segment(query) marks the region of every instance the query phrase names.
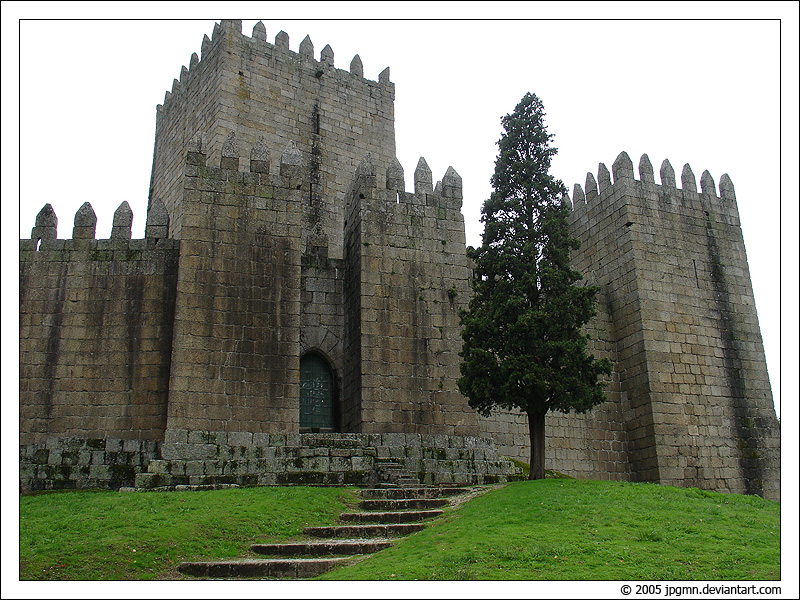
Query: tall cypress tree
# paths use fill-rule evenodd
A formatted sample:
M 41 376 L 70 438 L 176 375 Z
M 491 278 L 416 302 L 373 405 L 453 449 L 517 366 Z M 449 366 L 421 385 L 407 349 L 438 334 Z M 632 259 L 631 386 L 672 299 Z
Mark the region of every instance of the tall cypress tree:
M 606 359 L 598 360 L 587 353 L 587 338 L 580 330 L 595 313 L 596 288 L 576 285 L 583 277 L 570 267 L 570 251 L 579 248 L 579 242 L 569 234 L 566 187 L 548 172 L 557 149 L 550 146 L 553 136 L 546 132 L 544 106 L 537 96 L 527 93 L 511 114 L 502 117 L 503 133 L 498 143 L 499 151 L 491 181 L 494 191 L 482 207 L 483 237 L 481 247 L 467 250 L 475 264 L 474 293 L 467 310 L 461 313 L 463 345 L 459 387 L 471 406 L 487 417 L 493 408 L 519 409 L 527 414 L 531 446 L 531 479 L 544 478 L 545 415 L 550 411 L 583 413 L 605 400 L 601 375 L 611 373 L 612 363 Z

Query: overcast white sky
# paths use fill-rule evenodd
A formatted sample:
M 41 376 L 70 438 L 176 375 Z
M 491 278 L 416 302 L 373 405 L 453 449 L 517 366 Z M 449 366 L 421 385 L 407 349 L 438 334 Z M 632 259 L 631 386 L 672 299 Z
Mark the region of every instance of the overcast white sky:
M 59 218 L 59 237 L 70 237 L 75 212 L 84 201 L 91 202 L 98 217 L 97 238 L 109 237 L 113 212 L 126 199 L 134 211 L 134 238 L 143 236 L 157 106 L 212 29 L 214 21 L 92 20 L 16 20 L 24 18 L 172 17 L 221 11 L 255 18 L 244 21 L 243 32 L 250 35 L 257 18 L 264 21 L 269 43 L 281 29 L 289 33 L 292 51 L 310 33 L 316 58 L 327 43 L 334 49 L 336 67 L 347 70 L 354 54 L 361 55 L 365 78 L 374 79 L 388 65 L 395 88 L 397 156 L 405 168 L 407 189 L 413 187 L 413 169 L 423 155 L 439 180 L 451 164 L 463 178 L 468 244 L 480 244 L 480 206 L 489 194 L 501 118 L 530 90 L 541 98 L 548 114 L 547 123 L 559 151 L 552 170 L 570 189 L 603 161 L 609 168 L 621 150 L 626 150 L 636 166 L 642 153 L 647 153 L 657 173 L 662 160 L 668 157 L 678 176 L 688 161 L 697 177 L 707 168 L 717 182 L 727 172 L 735 186 L 775 403 L 797 435 L 797 90 L 797 3 L 658 3 L 639 14 L 640 3 L 492 4 L 491 14 L 478 3 L 400 3 L 377 9 L 366 3 L 131 3 L 124 6 L 3 2 L 3 129 L 3 363 L 15 365 L 16 271 L 15 209 L 21 238 L 28 238 L 37 212 L 49 201 Z M 477 20 L 300 21 L 283 18 L 308 15 L 323 17 L 481 17 Z M 783 362 L 790 402 L 780 410 L 781 328 L 784 332 Z M 778 20 L 684 20 L 733 17 L 784 17 Z M 595 20 L 599 18 L 640 16 L 655 20 Z M 524 15 L 528 20 L 482 20 Z M 4 414 L 14 400 L 5 397 Z M 551 20 L 589 17 L 593 20 Z

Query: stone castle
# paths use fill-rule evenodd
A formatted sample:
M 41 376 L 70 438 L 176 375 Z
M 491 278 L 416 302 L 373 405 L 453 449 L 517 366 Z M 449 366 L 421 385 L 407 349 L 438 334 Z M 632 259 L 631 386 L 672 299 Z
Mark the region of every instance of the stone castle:
M 406 190 L 406 173 L 395 157 L 393 86 L 386 68 L 377 82 L 365 80 L 358 55 L 347 70 L 335 69 L 333 51 L 326 45 L 317 59 L 308 36 L 294 53 L 283 31 L 269 44 L 263 23 L 243 36 L 240 21 L 222 20 L 159 105 L 145 239 L 131 239 L 132 212 L 125 202 L 116 210 L 110 239 L 96 239 L 95 214 L 88 202 L 76 213 L 72 239 L 56 239 L 56 216 L 49 204 L 39 213 L 30 239 L 20 241 L 20 484 L 22 489 L 300 483 L 343 484 L 412 476 L 426 483 L 485 483 L 514 477 L 515 469 L 503 456 L 528 460 L 528 430 L 524 415 L 503 411 L 481 418 L 458 392 L 460 334 L 458 311 L 468 304 L 472 271 L 465 249 L 461 178 L 451 166 L 436 183 L 423 157 L 415 167 L 412 192 Z M 594 353 L 611 358 L 617 366 L 607 388 L 608 401 L 585 415 L 548 415 L 547 467 L 578 477 L 657 482 L 780 498 L 780 429 L 775 415 L 733 186 L 724 174 L 717 189 L 709 172 L 702 173 L 699 192 L 690 166 L 683 167 L 680 189 L 668 160 L 661 165 L 659 186 L 645 154 L 636 180 L 631 160 L 623 151 L 609 170 L 603 165 L 573 190 L 572 228 L 582 245 L 572 262 L 589 283 L 602 287 L 598 315 L 589 326 Z

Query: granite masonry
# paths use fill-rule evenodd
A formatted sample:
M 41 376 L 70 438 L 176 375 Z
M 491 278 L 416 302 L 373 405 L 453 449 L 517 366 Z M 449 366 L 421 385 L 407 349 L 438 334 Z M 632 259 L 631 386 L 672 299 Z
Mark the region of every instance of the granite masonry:
M 155 488 L 204 485 L 361 484 L 407 476 L 429 484 L 489 483 L 515 477 L 515 467 L 502 457 L 528 458 L 527 425 L 522 415 L 505 411 L 481 418 L 458 392 L 460 336 L 458 313 L 468 303 L 472 270 L 465 252 L 461 178 L 451 166 L 436 182 L 423 157 L 414 168 L 412 192 L 406 190 L 406 173 L 394 155 L 394 88 L 386 68 L 376 82 L 365 79 L 358 55 L 347 70 L 335 69 L 333 49 L 326 45 L 317 59 L 308 36 L 294 53 L 283 31 L 269 44 L 262 22 L 243 36 L 240 21 L 222 20 L 159 104 L 145 239 L 131 239 L 131 210 L 125 202 L 116 211 L 110 239 L 96 239 L 94 209 L 87 203 L 76 213 L 72 239 L 56 239 L 56 216 L 49 204 L 40 211 L 30 239 L 20 241 L 20 485 L 23 490 L 93 487 Z M 780 432 L 773 405 L 733 187 L 727 174 L 720 179 L 719 196 L 710 173 L 702 173 L 700 192 L 687 164 L 678 189 L 670 162 L 663 161 L 660 186 L 645 155 L 635 180 L 631 160 L 622 152 L 610 171 L 603 165 L 573 192 L 572 228 L 583 244 L 572 260 L 588 281 L 601 287 L 599 313 L 588 328 L 595 353 L 612 359 L 616 366 L 607 388 L 608 401 L 585 415 L 549 415 L 547 467 L 578 477 L 657 482 L 780 498 Z

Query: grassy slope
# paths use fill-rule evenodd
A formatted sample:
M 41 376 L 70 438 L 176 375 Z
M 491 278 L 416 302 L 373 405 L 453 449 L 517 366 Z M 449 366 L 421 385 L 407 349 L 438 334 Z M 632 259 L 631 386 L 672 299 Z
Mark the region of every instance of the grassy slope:
M 654 485 L 553 479 L 534 482 L 519 482 L 477 498 L 449 513 L 425 530 L 353 566 L 325 575 L 332 579 L 544 579 L 680 579 L 780 579 L 779 504 L 757 498 Z M 236 489 L 207 492 L 69 492 L 20 497 L 20 579 L 144 579 L 180 577 L 174 567 L 182 560 L 209 560 L 247 556 L 247 547 L 253 541 L 274 541 L 299 536 L 305 525 L 331 523 L 355 499 L 356 489 L 287 487 Z
M 304 526 L 331 523 L 355 498 L 355 490 L 340 488 L 264 487 L 198 492 L 157 492 L 123 493 L 104 491 L 63 492 L 20 497 L 20 580 L 89 580 L 148 579 L 182 577 L 174 571 L 178 563 L 187 560 L 227 559 L 246 555 L 251 542 L 291 538 L 300 535 Z
M 779 504 L 758 498 L 647 484 L 551 479 L 533 482 L 519 482 L 471 501 L 431 527 L 355 565 L 324 575 L 330 579 L 452 580 L 463 579 L 488 580 L 502 579 L 579 580 L 747 580 L 780 578 L 780 549 Z

